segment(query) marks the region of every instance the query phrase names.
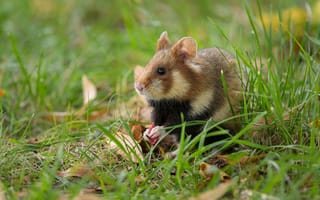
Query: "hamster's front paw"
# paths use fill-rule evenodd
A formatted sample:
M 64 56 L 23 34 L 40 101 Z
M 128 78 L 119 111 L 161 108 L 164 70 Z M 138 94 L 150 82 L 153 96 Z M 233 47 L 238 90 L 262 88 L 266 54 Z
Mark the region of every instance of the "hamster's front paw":
M 158 141 L 160 137 L 166 134 L 165 130 L 164 130 L 163 126 L 158 126 L 152 127 L 152 126 L 146 130 L 143 134 L 143 136 L 144 140 L 149 142 L 151 146 L 154 146 Z

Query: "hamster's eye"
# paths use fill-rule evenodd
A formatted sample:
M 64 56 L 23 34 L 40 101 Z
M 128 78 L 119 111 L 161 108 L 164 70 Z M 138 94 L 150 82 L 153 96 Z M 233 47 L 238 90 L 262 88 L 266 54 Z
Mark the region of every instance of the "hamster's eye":
M 166 69 L 163 67 L 158 67 L 157 70 L 157 74 L 162 75 L 164 75 L 166 73 Z

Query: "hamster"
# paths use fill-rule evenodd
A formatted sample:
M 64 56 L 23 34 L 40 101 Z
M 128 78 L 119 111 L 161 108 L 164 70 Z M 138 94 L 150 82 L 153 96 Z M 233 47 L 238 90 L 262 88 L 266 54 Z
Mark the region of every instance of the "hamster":
M 151 119 L 155 126 L 144 131 L 144 140 L 154 143 L 162 136 L 167 134 L 164 128 L 180 124 L 182 121 L 207 120 L 211 118 L 217 122 L 228 118 L 238 113 L 240 101 L 243 99 L 242 94 L 244 88 L 242 80 L 243 75 L 234 57 L 225 50 L 218 48 L 207 48 L 198 50 L 196 41 L 190 37 L 184 37 L 173 44 L 170 43 L 167 32 L 163 32 L 158 40 L 155 54 L 144 68 L 139 67 L 135 72 L 135 83 L 134 87 L 138 94 L 144 96 L 152 110 Z M 200 133 L 203 127 L 200 125 L 195 126 L 186 126 L 185 133 L 194 137 Z M 181 133 L 181 128 L 176 128 L 166 137 L 170 137 L 170 141 L 174 141 L 178 144 Z M 222 127 L 229 129 L 231 131 L 236 131 L 240 124 L 232 122 L 223 124 Z M 227 94 L 223 85 L 223 79 L 227 86 Z M 177 150 L 171 153 L 172 156 L 176 156 Z

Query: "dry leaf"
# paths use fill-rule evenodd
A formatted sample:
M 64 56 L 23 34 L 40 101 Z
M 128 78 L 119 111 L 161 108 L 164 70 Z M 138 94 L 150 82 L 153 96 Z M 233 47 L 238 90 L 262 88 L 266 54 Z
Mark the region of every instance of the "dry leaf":
M 209 163 L 202 162 L 200 165 L 200 167 L 199 174 L 204 177 L 207 178 L 211 179 L 213 176 L 215 174 L 219 172 L 219 168 L 213 165 L 207 164 Z
M 316 120 L 310 123 L 310 126 L 317 127 L 315 128 L 320 128 L 320 119 Z
M 207 179 L 212 179 L 212 177 L 219 173 L 220 177 L 220 181 L 223 182 L 224 182 L 231 179 L 230 178 L 229 175 L 224 172 L 217 167 L 218 166 L 207 164 L 209 163 L 202 162 L 200 165 L 200 167 L 199 174 Z
M 216 187 L 213 189 L 203 193 L 199 194 L 198 196 L 189 198 L 189 200 L 215 200 L 219 199 L 225 195 L 233 184 L 233 182 L 231 181 L 227 181 L 225 182 L 220 184 Z
M 107 114 L 108 110 L 106 109 L 102 109 L 100 110 L 99 110 L 91 112 L 89 116 L 86 116 L 85 113 L 82 117 L 82 119 L 85 119 L 91 122 L 92 121 L 102 120 L 100 119 L 102 118 Z
M 44 119 L 48 121 L 55 122 L 59 123 L 65 121 L 70 120 L 70 119 L 79 117 L 76 112 L 49 112 L 51 113 L 43 114 L 41 117 Z
M 150 151 L 150 147 L 149 143 L 144 140 L 143 139 L 143 133 L 146 129 L 147 128 L 141 125 L 132 125 L 131 131 L 133 135 L 133 138 L 138 142 L 141 149 L 143 153 L 146 153 Z
M 42 118 L 51 121 L 59 123 L 65 121 L 69 120 L 73 118 L 81 119 L 89 121 L 95 121 L 102 118 L 104 116 L 105 116 L 108 111 L 107 109 L 103 109 L 90 112 L 88 116 L 87 110 L 88 104 L 88 103 L 96 98 L 97 94 L 97 89 L 95 85 L 88 79 L 86 75 L 83 75 L 82 78 L 83 102 L 83 106 L 79 109 L 74 111 L 64 112 L 52 112 L 45 114 L 42 115 Z
M 0 89 L 0 97 L 4 96 L 6 94 L 4 90 Z
M 83 104 L 84 106 L 88 104 L 91 101 L 96 98 L 97 94 L 97 89 L 95 85 L 88 79 L 86 75 L 83 75 L 82 78 L 82 84 L 83 100 Z
M 136 163 L 138 163 L 138 160 L 143 160 L 142 150 L 140 146 L 136 140 L 135 142 L 135 139 L 131 137 L 126 133 L 121 132 L 117 132 L 119 133 L 114 134 L 114 136 L 120 144 L 124 147 L 125 151 L 125 153 L 114 141 L 110 140 L 109 143 L 109 145 L 105 148 L 109 148 L 110 151 L 116 151 L 114 152 L 121 156 L 125 159 L 130 160 Z
M 142 140 L 143 130 L 145 130 L 145 128 L 141 125 L 132 125 L 131 131 L 135 140 L 139 142 Z
M 90 112 L 89 116 L 88 114 L 87 116 L 84 109 L 80 109 L 79 111 L 69 112 L 52 112 L 45 114 L 41 115 L 42 118 L 48 121 L 60 123 L 61 122 L 67 121 L 75 118 L 85 120 L 90 122 L 99 120 L 105 116 L 109 110 L 105 109 Z

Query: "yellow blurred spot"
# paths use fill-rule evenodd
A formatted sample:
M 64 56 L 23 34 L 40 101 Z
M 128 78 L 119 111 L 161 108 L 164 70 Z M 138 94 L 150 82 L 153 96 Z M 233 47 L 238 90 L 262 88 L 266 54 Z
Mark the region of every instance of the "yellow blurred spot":
M 312 122 L 308 124 L 313 127 L 320 128 L 320 118 L 319 120 L 312 121 Z
M 264 13 L 262 14 L 262 18 L 260 22 L 266 29 L 271 28 L 272 32 L 277 32 L 281 30 L 285 32 L 290 31 L 294 33 L 295 35 L 299 35 L 303 34 L 307 20 L 307 13 L 305 9 L 299 8 L 291 8 L 283 11 L 280 16 L 277 14 L 268 14 Z
M 1 97 L 5 95 L 5 91 L 1 89 L 0 90 L 0 97 Z
M 56 7 L 56 3 L 52 0 L 32 0 L 31 2 L 31 6 L 36 14 L 42 16 L 46 16 L 51 15 L 54 11 L 55 13 Z
M 312 24 L 320 24 L 320 1 L 317 1 L 313 7 L 312 10 Z
M 35 15 L 42 18 L 53 17 L 57 16 L 58 15 L 63 15 L 69 13 L 74 7 L 75 6 L 77 1 L 73 0 L 64 1 L 48 0 L 34 0 L 30 1 L 30 6 Z
M 303 34 L 305 30 L 306 24 L 309 23 L 313 26 L 314 26 L 320 23 L 320 1 L 318 1 L 310 8 L 312 9 L 297 7 L 292 7 L 284 10 L 279 14 L 262 13 L 262 16 L 260 20 L 260 25 L 262 25 L 267 29 L 271 28 L 272 32 L 279 32 L 280 30 L 286 32 L 288 31 L 292 33 L 296 36 L 303 36 Z

